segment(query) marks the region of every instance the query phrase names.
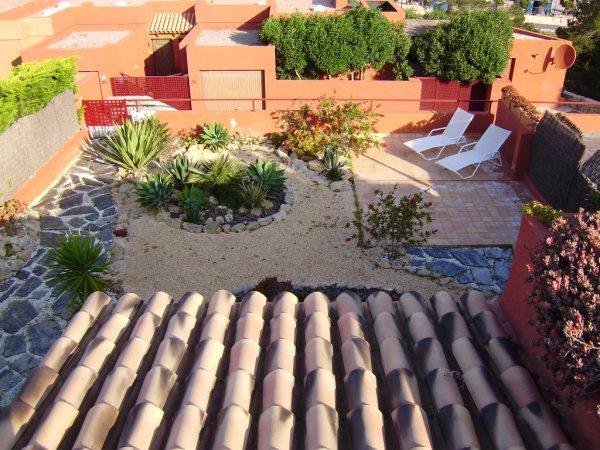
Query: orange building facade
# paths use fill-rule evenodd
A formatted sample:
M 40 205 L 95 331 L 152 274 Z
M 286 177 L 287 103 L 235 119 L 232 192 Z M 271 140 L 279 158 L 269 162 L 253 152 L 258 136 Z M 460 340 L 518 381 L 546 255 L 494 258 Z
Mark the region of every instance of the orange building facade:
M 42 14 L 58 1 L 34 0 L 25 6 L 0 14 L 0 49 L 11 50 L 1 53 L 0 70 L 6 71 L 14 63 L 73 55 L 77 58 L 79 99 L 112 99 L 111 78 L 187 74 L 191 111 L 163 111 L 162 115 L 169 118 L 175 128 L 203 117 L 209 112 L 222 114 L 226 111 L 237 111 L 238 115 L 245 111 L 268 112 L 293 107 L 303 100 L 332 95 L 363 102 L 368 106 L 377 106 L 383 114 L 382 131 L 421 131 L 447 120 L 444 112 L 426 109 L 422 101 L 428 94 L 423 88 L 423 80 L 417 77 L 404 81 L 380 79 L 369 73 L 364 80 L 337 79 L 329 80 L 281 80 L 276 77 L 275 47 L 258 42 L 257 31 L 260 23 L 268 17 L 286 13 L 278 10 L 277 0 L 269 0 L 263 5 L 210 4 L 204 1 L 131 1 L 131 6 L 101 6 L 73 1 L 75 5 L 48 15 Z M 516 30 L 508 68 L 483 94 L 488 105 L 478 114 L 482 128 L 492 122 L 502 87 L 511 84 L 529 100 L 551 104 L 561 99 L 566 69 L 555 62 L 557 55 L 563 57 L 565 48 L 572 49 L 570 42 L 522 30 Z M 404 21 L 404 12 L 391 2 L 382 10 L 390 20 Z M 336 0 L 329 12 L 341 11 L 347 6 L 347 0 Z M 181 16 L 190 21 L 188 28 L 181 25 Z M 23 23 L 36 23 L 45 25 L 29 28 Z M 162 22 L 162 29 L 155 29 L 157 22 Z M 153 98 L 165 100 L 164 93 Z M 14 39 L 6 39 L 12 32 Z

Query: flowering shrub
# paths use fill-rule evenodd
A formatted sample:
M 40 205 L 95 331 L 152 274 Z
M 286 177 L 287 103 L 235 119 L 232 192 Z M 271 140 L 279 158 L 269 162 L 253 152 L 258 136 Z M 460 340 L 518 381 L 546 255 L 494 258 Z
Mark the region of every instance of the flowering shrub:
M 570 401 L 578 400 L 600 389 L 600 213 L 589 213 L 581 210 L 577 214 L 556 218 L 550 229 L 550 234 L 532 256 L 532 267 L 529 278 L 534 287 L 530 296 L 530 301 L 534 308 L 537 316 L 534 323 L 541 337 L 538 343 L 545 351 L 543 359 L 560 389 L 568 388 Z
M 423 193 L 419 193 L 397 197 L 396 192 L 396 186 L 391 193 L 385 194 L 379 190 L 375 190 L 376 202 L 369 204 L 365 215 L 366 223 L 366 229 L 372 240 L 379 244 L 393 256 L 398 256 L 401 247 L 420 245 L 426 242 L 429 237 L 437 230 L 425 230 L 426 225 L 432 222 L 432 217 L 429 209 L 432 204 L 424 201 Z
M 378 114 L 373 111 L 363 109 L 360 104 L 349 102 L 339 103 L 333 98 L 322 98 L 314 110 L 308 105 L 301 106 L 299 110 L 288 110 L 282 114 L 281 123 L 284 137 L 283 146 L 300 157 L 306 156 L 321 158 L 327 148 L 333 147 L 338 148 L 342 156 L 358 155 L 379 144 L 374 132 Z
M 0 226 L 17 218 L 24 212 L 27 210 L 27 204 L 21 200 L 15 199 L 9 199 L 3 203 L 0 207 Z

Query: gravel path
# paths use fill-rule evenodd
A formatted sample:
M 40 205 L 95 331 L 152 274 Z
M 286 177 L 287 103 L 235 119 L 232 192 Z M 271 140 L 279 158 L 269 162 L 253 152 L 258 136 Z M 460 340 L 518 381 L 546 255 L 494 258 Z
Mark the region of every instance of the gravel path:
M 147 295 L 159 289 L 177 297 L 189 290 L 195 290 L 206 296 L 218 289 L 240 290 L 247 289 L 266 277 L 273 276 L 296 283 L 314 286 L 339 283 L 352 287 L 365 285 L 413 290 L 428 296 L 441 289 L 434 281 L 399 271 L 392 271 L 374 267 L 351 239 L 355 227 L 346 225 L 353 220 L 354 200 L 352 190 L 337 192 L 288 168 L 288 185 L 294 194 L 295 202 L 286 219 L 250 233 L 232 234 L 194 234 L 171 228 L 146 215 L 130 221 L 129 230 L 130 244 L 125 254 L 123 278 L 125 290 Z

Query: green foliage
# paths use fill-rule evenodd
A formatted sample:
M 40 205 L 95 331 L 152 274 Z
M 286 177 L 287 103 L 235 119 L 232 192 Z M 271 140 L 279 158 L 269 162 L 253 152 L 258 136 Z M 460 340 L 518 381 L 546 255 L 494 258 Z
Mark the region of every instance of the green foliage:
M 68 90 L 76 91 L 75 77 L 76 71 L 74 58 L 61 58 L 37 62 L 25 63 L 13 68 L 8 76 L 0 81 L 0 133 L 4 131 L 17 119 L 37 112 L 44 108 L 54 97 Z
M 231 137 L 229 129 L 221 124 L 216 122 L 215 122 L 204 125 L 200 138 L 201 143 L 210 150 L 215 151 L 225 148 L 231 142 Z
M 548 225 L 552 224 L 557 218 L 561 216 L 561 213 L 552 207 L 553 206 L 543 204 L 537 201 L 532 201 L 522 206 L 522 213 L 535 218 L 541 222 Z
M 323 165 L 324 169 L 323 171 L 328 179 L 331 181 L 338 181 L 343 179 L 344 169 L 347 165 L 342 159 L 337 149 L 330 147 L 325 150 L 322 160 Z
M 135 191 L 136 194 L 141 205 L 145 207 L 154 207 L 157 211 L 162 207 L 166 209 L 169 201 L 173 192 L 172 181 L 168 176 L 162 173 L 158 173 L 147 177 L 145 180 L 139 182 Z
M 201 173 L 198 167 L 190 162 L 186 156 L 182 154 L 178 154 L 167 168 L 167 171 L 173 180 L 176 189 L 182 189 L 187 185 L 198 183 L 201 178 Z
M 136 172 L 145 170 L 149 164 L 156 160 L 168 147 L 170 138 L 165 124 L 154 118 L 150 118 L 139 122 L 127 121 L 122 125 L 116 127 L 114 133 L 110 134 L 107 139 L 107 146 L 100 149 L 100 156 L 108 162 L 114 164 L 128 172 Z
M 511 47 L 513 30 L 511 20 L 506 12 L 499 10 L 475 10 L 462 11 L 450 17 L 450 21 L 439 24 L 435 29 L 415 37 L 413 48 L 415 56 L 427 74 L 437 76 L 441 78 L 465 82 L 481 80 L 489 85 L 504 70 L 508 61 Z
M 423 14 L 421 13 L 420 13 L 414 9 L 410 8 L 406 9 L 404 9 L 405 15 L 405 19 L 419 19 L 423 18 Z
M 261 208 L 266 197 L 268 192 L 267 188 L 260 183 L 252 179 L 248 179 L 241 182 L 239 186 L 239 190 L 241 197 L 242 203 L 246 206 L 250 208 Z
M 449 13 L 440 9 L 441 8 L 435 8 L 431 11 L 429 11 L 425 13 L 424 12 L 423 19 L 434 20 L 445 20 L 449 19 Z
M 393 256 L 397 256 L 403 246 L 414 246 L 423 244 L 437 230 L 428 230 L 424 228 L 433 221 L 429 210 L 432 204 L 424 201 L 423 193 L 407 195 L 398 198 L 396 194 L 397 185 L 391 193 L 385 194 L 381 190 L 376 190 L 376 203 L 370 203 L 364 216 L 366 221 L 366 229 L 372 240 L 384 248 Z
M 236 160 L 229 157 L 229 155 L 221 155 L 215 159 L 202 163 L 200 170 L 201 174 L 200 182 L 202 186 L 209 190 L 219 201 L 219 202 L 233 206 L 239 202 L 239 194 L 237 188 L 245 173 L 244 167 Z
M 192 186 L 190 187 L 185 187 L 180 194 L 179 198 L 181 206 L 188 220 L 195 223 L 199 222 L 201 212 L 207 208 L 209 201 L 205 194 L 196 186 Z
M 248 166 L 247 171 L 249 178 L 256 183 L 261 185 L 267 190 L 267 196 L 276 196 L 282 192 L 283 192 L 285 180 L 284 171 L 278 169 L 275 163 L 271 161 L 261 160 L 256 159 L 256 162 Z
M 281 116 L 281 127 L 285 136 L 284 147 L 293 152 L 299 157 L 308 156 L 321 158 L 327 148 L 334 147 L 344 156 L 358 155 L 363 153 L 372 147 L 376 147 L 380 145 L 375 135 L 375 126 L 378 116 L 374 111 L 363 109 L 360 104 L 350 102 L 340 103 L 333 98 L 323 98 L 314 110 L 308 105 L 304 105 L 298 110 L 288 110 Z
M 70 307 L 78 310 L 83 301 L 92 293 L 96 291 L 103 291 L 107 286 L 107 281 L 102 277 L 110 270 L 106 252 L 100 243 L 96 241 L 94 237 L 90 235 L 72 233 L 64 236 L 59 236 L 55 245 L 49 250 L 48 255 L 51 269 L 48 273 L 48 279 L 57 282 L 57 288 L 60 294 L 67 293 L 71 295 Z
M 571 40 L 577 53 L 575 64 L 567 70 L 566 88 L 571 91 L 600 101 L 600 0 L 582 0 L 577 2 L 576 6 L 573 12 L 573 19 L 569 23 L 569 28 L 559 28 L 556 33 L 559 37 Z
M 319 78 L 324 75 L 330 77 L 347 74 L 362 73 L 368 68 L 381 69 L 388 63 L 397 66 L 395 71 L 398 77 L 407 77 L 413 73 L 405 60 L 410 47 L 410 39 L 401 26 L 393 24 L 377 9 L 359 7 L 350 10 L 344 14 L 330 15 L 303 15 L 298 13 L 285 17 L 271 17 L 262 23 L 259 30 L 261 41 L 275 45 L 276 49 L 277 70 L 280 78 Z

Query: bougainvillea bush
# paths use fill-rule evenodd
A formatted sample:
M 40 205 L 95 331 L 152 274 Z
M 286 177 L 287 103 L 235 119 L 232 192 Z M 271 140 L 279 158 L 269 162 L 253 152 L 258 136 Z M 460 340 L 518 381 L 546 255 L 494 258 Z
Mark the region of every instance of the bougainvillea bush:
M 532 255 L 532 267 L 529 280 L 534 283 L 530 299 L 537 316 L 534 323 L 540 335 L 539 345 L 544 349 L 543 359 L 551 372 L 558 387 L 567 390 L 570 402 L 581 399 L 600 390 L 600 214 L 581 211 L 577 213 L 557 218 L 551 225 L 549 235 Z

